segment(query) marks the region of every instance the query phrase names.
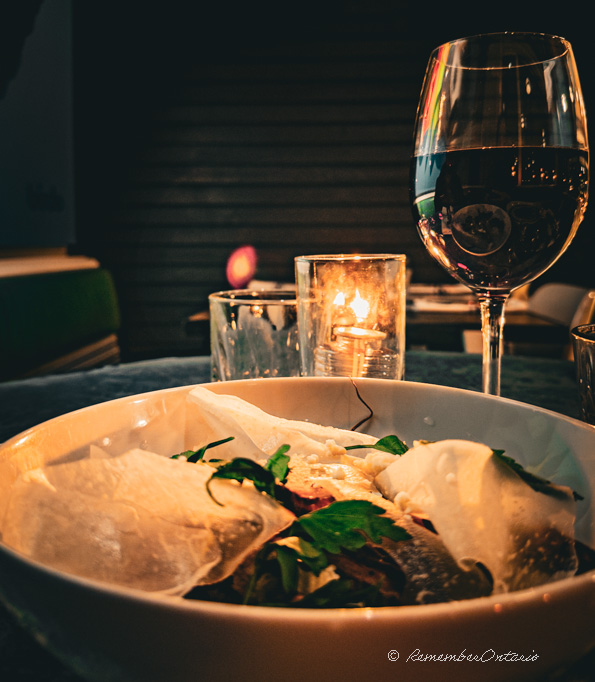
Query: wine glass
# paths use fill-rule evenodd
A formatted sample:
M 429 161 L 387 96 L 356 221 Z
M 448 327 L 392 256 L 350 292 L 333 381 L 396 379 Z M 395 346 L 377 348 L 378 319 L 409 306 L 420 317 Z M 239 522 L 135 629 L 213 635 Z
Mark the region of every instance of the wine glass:
M 457 280 L 471 288 L 479 298 L 483 338 L 483 392 L 499 396 L 504 306 L 511 292 L 539 276 L 555 262 L 570 244 L 586 210 L 588 191 L 588 143 L 584 104 L 571 44 L 563 38 L 543 34 L 512 32 L 479 35 L 448 42 L 432 52 L 425 76 L 416 119 L 410 181 L 410 197 L 418 231 L 429 253 Z

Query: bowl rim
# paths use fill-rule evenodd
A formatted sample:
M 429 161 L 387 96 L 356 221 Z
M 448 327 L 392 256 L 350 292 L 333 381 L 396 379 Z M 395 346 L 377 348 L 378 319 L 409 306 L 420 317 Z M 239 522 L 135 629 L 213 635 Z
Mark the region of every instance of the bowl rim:
M 14 562 L 22 562 L 32 570 L 39 571 L 52 578 L 119 599 L 179 610 L 253 621 L 267 620 L 326 623 L 339 617 L 349 619 L 404 621 L 426 619 L 433 620 L 435 616 L 473 614 L 490 611 L 494 614 L 511 609 L 531 608 L 540 602 L 554 601 L 587 589 L 590 584 L 595 591 L 595 569 L 541 585 L 511 592 L 501 593 L 470 599 L 428 604 L 378 607 L 334 608 L 303 608 L 244 605 L 187 598 L 120 585 L 61 571 L 25 556 L 7 545 L 0 539 L 0 555 L 4 554 Z M 0 459 L 4 450 L 11 448 L 37 430 L 52 423 L 104 405 L 121 402 L 141 402 L 159 394 L 190 391 L 197 386 L 215 389 L 217 393 L 226 394 L 225 386 L 262 384 L 263 378 L 212 383 L 208 382 L 176 386 L 123 396 L 77 409 L 41 422 L 12 437 L 0 445 Z M 485 394 L 468 389 L 412 381 L 363 378 L 358 380 L 367 385 L 392 383 L 411 386 L 413 391 L 435 390 L 451 394 L 463 393 L 476 399 L 510 404 L 539 413 L 543 413 L 578 427 L 587 432 L 592 432 L 595 427 L 579 420 L 535 405 L 504 397 Z M 277 377 L 265 379 L 268 382 L 330 382 L 345 383 L 351 380 L 347 377 Z
M 404 379 L 384 379 L 361 377 L 356 380 L 364 386 L 396 384 L 410 388 L 414 391 L 424 391 L 429 390 L 453 394 L 462 394 L 475 400 L 506 404 L 537 413 L 541 413 L 578 427 L 585 432 L 593 432 L 595 426 L 576 418 L 546 408 L 503 396 L 496 396 L 469 389 Z M 188 392 L 197 387 L 212 389 L 217 393 L 226 394 L 225 387 L 237 385 L 261 385 L 263 378 L 258 378 L 188 384 L 152 390 L 118 397 L 85 406 L 42 421 L 12 436 L 0 444 L 0 453 L 20 440 L 28 437 L 30 433 L 60 420 L 113 403 L 138 402 L 148 399 L 157 394 L 180 392 Z M 266 377 L 267 382 L 284 383 L 310 383 L 351 383 L 351 377 L 292 376 L 294 377 Z

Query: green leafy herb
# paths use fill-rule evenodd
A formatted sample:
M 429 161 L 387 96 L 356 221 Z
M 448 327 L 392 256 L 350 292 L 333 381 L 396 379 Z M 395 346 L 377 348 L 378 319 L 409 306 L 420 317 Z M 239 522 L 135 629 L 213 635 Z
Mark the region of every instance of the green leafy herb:
M 243 603 L 249 603 L 265 594 L 270 598 L 270 586 L 276 584 L 275 603 L 290 606 L 325 608 L 354 606 L 363 604 L 374 605 L 379 591 L 377 586 L 356 586 L 350 580 L 334 579 L 305 596 L 298 593 L 300 573 L 311 573 L 317 576 L 333 562 L 332 555 L 338 554 L 343 550 L 356 550 L 362 547 L 368 539 L 378 543 L 385 537 L 398 541 L 405 540 L 411 537 L 405 530 L 395 525 L 389 517 L 385 516 L 383 509 L 366 500 L 341 500 L 301 517 L 294 522 L 288 531 L 291 536 L 297 537 L 299 550 L 280 541 L 268 542 L 255 557 L 254 570 L 244 596 Z
M 216 503 L 220 504 L 213 495 L 210 486 L 213 479 L 220 479 L 236 480 L 241 483 L 245 480 L 250 480 L 258 491 L 263 492 L 276 500 L 276 490 L 277 480 L 283 482 L 287 477 L 289 457 L 284 453 L 290 448 L 284 444 L 273 454 L 264 467 L 253 460 L 246 458 L 236 458 L 222 464 L 211 476 L 206 487 L 209 494 Z
M 230 441 L 235 438 L 232 436 L 227 438 L 216 441 L 208 444 L 197 450 L 189 450 L 172 456 L 172 459 L 185 458 L 188 462 L 195 463 L 203 459 L 204 455 L 207 450 Z
M 300 550 L 297 554 L 302 564 L 315 575 L 318 576 L 329 564 L 329 560 L 327 556 L 321 548 L 303 538 L 298 538 Z
M 253 594 L 256 592 L 257 585 L 260 579 L 267 571 L 267 563 L 270 563 L 270 559 L 274 552 L 273 544 L 269 543 L 263 546 L 256 554 L 254 560 L 253 571 L 243 596 L 242 603 L 247 605 L 251 602 Z
M 389 435 L 377 441 L 376 443 L 368 445 L 357 445 L 347 446 L 345 450 L 364 449 L 374 449 L 396 455 L 401 455 L 408 451 L 408 446 L 395 435 Z
M 403 529 L 395 525 L 389 517 L 384 515 L 384 509 L 373 504 L 366 500 L 348 500 L 336 501 L 327 506 L 305 515 L 296 520 L 292 526 L 291 531 L 299 537 L 303 537 L 318 549 L 324 550 L 333 554 L 338 554 L 343 549 L 354 550 L 364 546 L 367 537 L 374 542 L 381 542 L 382 536 L 398 541 L 410 538 L 409 534 Z
M 191 456 L 195 455 L 197 451 L 192 450 L 188 450 L 171 456 L 171 459 L 177 459 L 182 458 L 186 460 Z
M 494 450 L 493 448 L 492 452 L 498 459 L 510 468 L 526 483 L 534 490 L 557 498 L 566 499 L 566 494 L 551 482 L 528 471 L 524 467 L 511 457 L 504 455 L 504 450 Z M 574 499 L 578 501 L 584 499 L 579 493 L 572 491 Z
M 369 585 L 357 586 L 352 580 L 342 579 L 334 579 L 295 602 L 292 606 L 299 608 L 338 608 L 368 606 L 376 606 L 380 601 L 380 590 L 378 585 Z
M 275 548 L 276 558 L 280 568 L 282 586 L 285 593 L 291 595 L 296 593 L 298 588 L 299 562 L 299 553 L 294 549 L 285 545 L 277 544 Z
M 211 482 L 215 479 L 223 479 L 240 481 L 240 483 L 247 479 L 253 482 L 256 489 L 269 495 L 274 498 L 275 479 L 274 475 L 255 461 L 245 458 L 236 458 L 226 462 L 214 472 L 207 483 L 207 490 L 214 501 L 220 504 L 214 497 L 210 488 Z
M 281 445 L 278 449 L 269 459 L 264 467 L 273 474 L 281 483 L 285 483 L 286 481 L 289 470 L 289 465 L 290 457 L 285 454 L 289 449 L 290 445 Z

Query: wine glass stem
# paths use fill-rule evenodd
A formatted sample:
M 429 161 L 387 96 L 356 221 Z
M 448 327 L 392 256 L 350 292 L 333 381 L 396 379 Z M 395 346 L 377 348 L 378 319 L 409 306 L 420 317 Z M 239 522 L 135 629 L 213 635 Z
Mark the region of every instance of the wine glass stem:
M 503 345 L 504 308 L 508 296 L 483 296 L 479 296 L 481 316 L 483 344 L 482 349 L 482 389 L 484 393 L 500 396 L 501 360 Z

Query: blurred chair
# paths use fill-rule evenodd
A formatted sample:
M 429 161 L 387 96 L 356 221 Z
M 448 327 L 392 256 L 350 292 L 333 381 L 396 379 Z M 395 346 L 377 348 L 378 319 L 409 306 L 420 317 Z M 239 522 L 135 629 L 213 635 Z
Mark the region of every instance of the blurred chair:
M 77 370 L 118 362 L 120 358 L 118 334 L 120 327 L 120 311 L 115 285 L 110 272 L 100 267 L 0 277 L 0 381 L 44 374 Z
M 577 325 L 589 323 L 595 321 L 595 291 L 581 286 L 564 283 L 552 283 L 543 284 L 529 297 L 527 307 L 528 311 L 537 314 L 567 327 L 569 331 Z M 572 360 L 573 356 L 572 344 L 569 336 L 568 341 L 563 347 L 561 351 L 562 358 Z
M 552 283 L 543 284 L 528 298 L 528 311 L 533 312 L 568 327 L 569 331 L 577 325 L 590 323 L 594 320 L 595 304 L 595 291 L 580 286 L 563 283 Z M 568 341 L 562 349 L 562 357 L 569 360 L 573 360 L 573 350 L 570 335 Z
M 570 323 L 570 327 L 571 329 L 579 325 L 592 323 L 595 319 L 595 290 L 589 290 L 582 298 L 578 306 Z
M 546 283 L 538 288 L 528 297 L 527 306 L 528 311 L 563 325 L 570 326 L 583 300 L 590 293 L 587 288 L 565 283 Z
M 569 331 L 574 327 L 580 324 L 587 324 L 595 321 L 595 291 L 584 287 L 565 283 L 545 283 L 526 299 L 526 310 L 554 322 L 567 327 Z M 573 356 L 570 336 L 567 344 L 553 346 L 546 344 L 504 343 L 505 352 L 511 354 L 545 356 L 556 356 L 572 360 Z M 477 330 L 464 330 L 463 335 L 463 344 L 465 352 L 481 353 L 482 347 L 481 331 Z

